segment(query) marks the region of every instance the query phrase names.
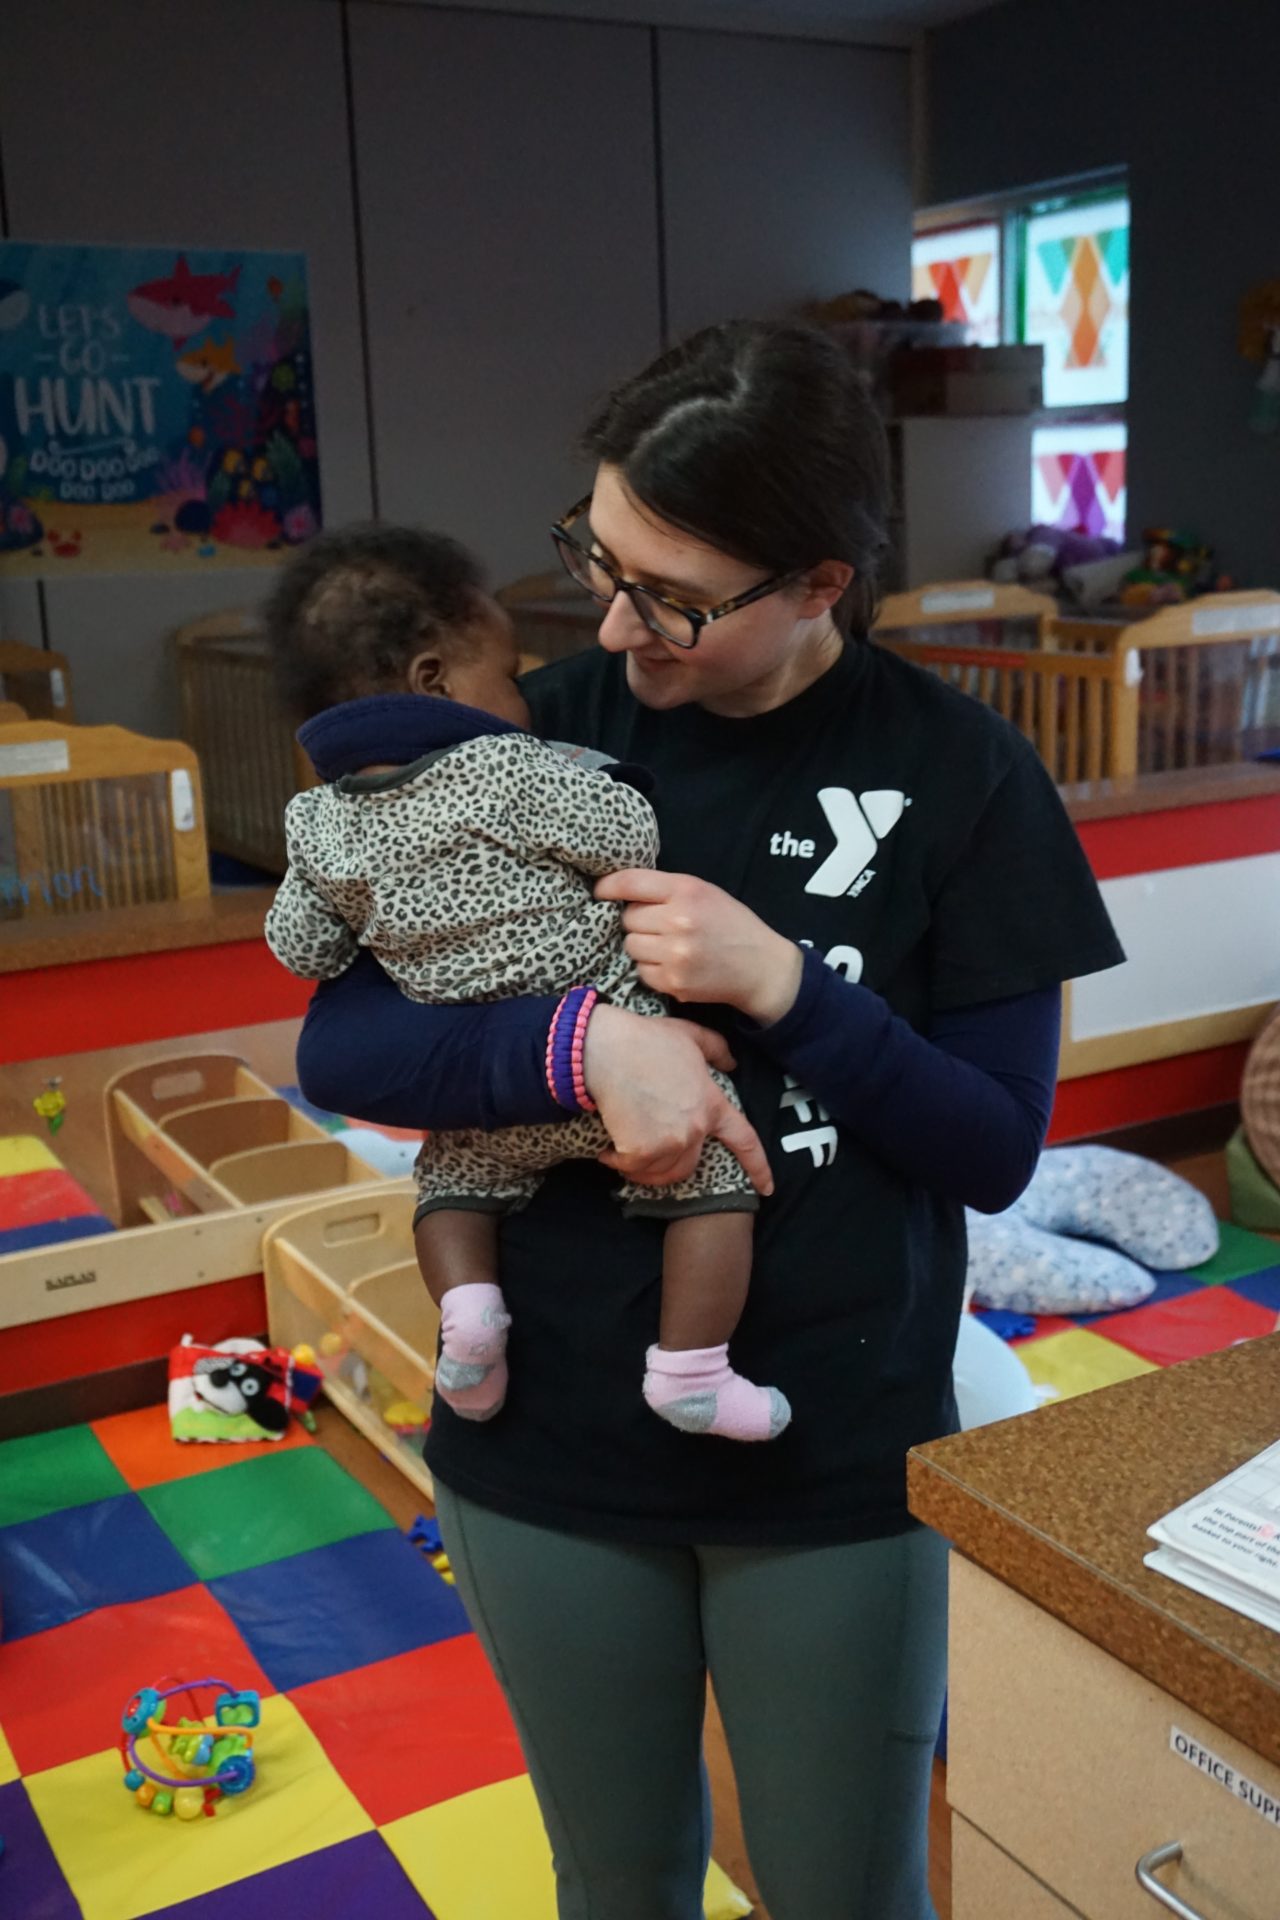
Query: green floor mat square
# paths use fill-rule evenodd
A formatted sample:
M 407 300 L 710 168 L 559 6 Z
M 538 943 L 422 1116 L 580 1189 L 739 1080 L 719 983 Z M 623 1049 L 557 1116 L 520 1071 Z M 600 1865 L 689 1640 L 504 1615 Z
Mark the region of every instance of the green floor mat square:
M 203 1581 L 238 1572 L 394 1524 L 383 1507 L 320 1448 L 307 1448 L 237 1464 L 234 1470 L 196 1476 L 146 1489 L 137 1496 Z
M 1267 1270 L 1280 1264 L 1280 1242 L 1245 1230 L 1229 1222 L 1220 1222 L 1220 1247 L 1213 1259 L 1201 1266 L 1190 1270 L 1194 1278 L 1208 1285 L 1222 1284 Z
M 0 1442 L 0 1525 L 10 1525 L 127 1492 L 130 1488 L 88 1425 L 79 1425 Z

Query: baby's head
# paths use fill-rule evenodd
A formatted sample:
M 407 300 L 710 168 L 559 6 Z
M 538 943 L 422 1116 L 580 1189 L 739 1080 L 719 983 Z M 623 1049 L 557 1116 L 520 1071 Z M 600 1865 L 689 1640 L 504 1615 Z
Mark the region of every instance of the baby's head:
M 267 631 L 284 697 L 298 719 L 307 719 L 341 702 L 379 693 L 419 693 L 454 700 L 525 727 L 529 712 L 515 682 L 518 658 L 510 618 L 485 590 L 479 566 L 462 546 L 445 536 L 407 528 L 369 524 L 346 527 L 319 535 L 285 564 L 265 608 Z

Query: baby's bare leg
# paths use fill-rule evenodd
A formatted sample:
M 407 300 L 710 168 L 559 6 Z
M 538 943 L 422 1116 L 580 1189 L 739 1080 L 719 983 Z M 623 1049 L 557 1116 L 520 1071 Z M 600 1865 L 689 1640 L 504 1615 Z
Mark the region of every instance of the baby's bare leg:
M 415 1246 L 422 1275 L 435 1304 L 441 1308 L 445 1295 L 456 1286 L 475 1283 L 498 1284 L 498 1213 L 442 1207 L 422 1217 L 414 1228 Z
M 681 1217 L 670 1222 L 665 1231 L 662 1297 L 659 1344 L 665 1350 L 713 1347 L 730 1341 L 737 1327 L 748 1294 L 754 1235 L 754 1214 L 743 1212 L 718 1212 Z

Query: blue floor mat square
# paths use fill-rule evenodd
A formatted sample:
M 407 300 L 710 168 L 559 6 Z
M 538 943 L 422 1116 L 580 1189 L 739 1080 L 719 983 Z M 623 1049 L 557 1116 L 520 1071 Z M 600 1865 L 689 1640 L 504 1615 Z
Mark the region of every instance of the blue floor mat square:
M 133 1492 L 19 1522 L 0 1531 L 0 1592 L 3 1596 L 3 1638 L 6 1643 L 74 1620 L 94 1610 L 175 1591 L 195 1584 L 195 1574 Z
M 1234 1280 L 1230 1283 L 1233 1291 L 1259 1305 L 1275 1309 L 1280 1316 L 1280 1265 L 1261 1272 Z
M 454 1589 L 440 1579 L 425 1558 L 396 1530 L 361 1535 L 296 1556 L 206 1582 L 230 1616 L 275 1687 L 282 1692 L 469 1632 L 469 1621 Z

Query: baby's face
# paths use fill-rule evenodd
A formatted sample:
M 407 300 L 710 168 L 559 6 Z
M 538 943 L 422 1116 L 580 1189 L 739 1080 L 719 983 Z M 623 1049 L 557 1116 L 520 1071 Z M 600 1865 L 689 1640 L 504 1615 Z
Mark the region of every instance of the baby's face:
M 511 620 L 503 608 L 488 595 L 480 596 L 478 616 L 469 630 L 471 645 L 457 662 L 449 662 L 446 671 L 447 697 L 524 728 L 529 726 L 529 709 L 517 685 L 518 654 Z

